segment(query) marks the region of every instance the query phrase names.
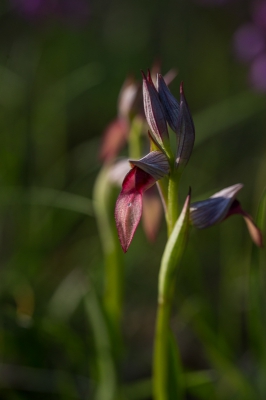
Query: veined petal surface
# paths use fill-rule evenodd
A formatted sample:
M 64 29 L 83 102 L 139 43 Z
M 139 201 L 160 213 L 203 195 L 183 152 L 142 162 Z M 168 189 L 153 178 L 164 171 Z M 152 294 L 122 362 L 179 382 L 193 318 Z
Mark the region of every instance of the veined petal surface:
M 169 140 L 169 138 L 167 126 L 162 105 L 160 101 L 158 93 L 155 87 L 149 73 L 147 78 L 143 72 L 143 95 L 144 109 L 145 115 L 153 137 L 156 143 L 162 148 L 164 148 L 163 142 L 166 140 Z
M 169 173 L 169 165 L 168 160 L 164 153 L 163 153 L 159 151 L 153 151 L 139 160 L 129 160 L 131 164 L 138 167 L 152 176 L 155 180 L 159 180 L 160 179 Z
M 183 87 L 183 83 L 181 83 L 180 88 L 180 108 L 178 117 L 176 133 L 177 133 L 177 147 L 176 164 L 177 166 L 181 165 L 185 166 L 190 158 L 193 149 L 195 138 L 195 130 L 194 125 L 186 99 L 184 94 Z
M 115 220 L 119 238 L 123 251 L 127 252 L 128 249 L 140 220 L 142 213 L 142 196 L 145 190 L 151 187 L 156 181 L 152 176 L 136 166 L 133 167 L 128 173 L 125 178 L 122 187 L 122 189 L 117 199 L 115 209 Z
M 244 186 L 241 184 L 236 184 L 220 191 L 216 193 L 212 196 L 205 200 L 192 203 L 190 207 L 190 217 L 192 222 L 195 227 L 199 229 L 203 229 L 213 225 L 222 221 L 226 217 L 229 210 L 234 201 L 237 194 L 242 188 Z
M 157 74 L 157 88 L 160 100 L 164 109 L 165 117 L 169 125 L 174 132 L 177 132 L 177 124 L 179 112 L 179 106 L 178 102 L 174 96 L 173 96 L 165 82 L 164 79 L 161 74 Z

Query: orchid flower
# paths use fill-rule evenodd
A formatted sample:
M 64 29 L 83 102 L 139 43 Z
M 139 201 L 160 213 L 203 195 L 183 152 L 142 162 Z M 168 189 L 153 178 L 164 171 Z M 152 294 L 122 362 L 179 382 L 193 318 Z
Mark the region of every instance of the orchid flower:
M 192 152 L 195 136 L 195 130 L 193 121 L 184 93 L 183 82 L 180 86 L 180 101 L 179 103 L 171 93 L 162 76 L 158 73 L 156 86 L 153 82 L 149 71 L 147 77 L 143 72 L 143 92 L 144 110 L 149 129 L 149 135 L 152 151 L 147 155 L 139 160 L 130 160 L 132 169 L 128 172 L 123 182 L 121 191 L 116 202 L 115 217 L 119 238 L 123 251 L 127 251 L 131 242 L 142 215 L 143 201 L 143 193 L 158 181 L 158 185 L 164 205 L 166 217 L 173 211 L 172 196 L 168 197 L 171 185 L 178 184 L 181 173 L 189 160 Z M 233 214 L 242 214 L 247 225 L 252 239 L 258 246 L 262 246 L 262 237 L 260 232 L 249 215 L 243 210 L 235 196 L 244 185 L 238 184 L 222 190 L 207 200 L 193 203 L 190 208 L 190 219 L 192 224 L 199 229 L 205 228 L 221 221 Z M 176 135 L 177 147 L 174 154 L 170 144 L 168 125 Z
M 186 164 L 191 154 L 194 143 L 194 126 L 186 100 L 183 89 L 183 83 L 180 87 L 180 105 L 169 90 L 163 78 L 159 73 L 157 76 L 157 88 L 153 82 L 149 72 L 147 77 L 143 72 L 143 89 L 144 111 L 150 129 L 149 134 L 152 151 L 147 155 L 139 160 L 130 160 L 132 168 L 126 176 L 122 185 L 122 190 L 116 202 L 115 216 L 118 233 L 123 252 L 127 251 L 140 220 L 142 212 L 143 193 L 158 181 L 165 177 L 179 173 Z M 167 121 L 176 134 L 178 146 L 176 151 L 176 155 L 173 154 L 170 144 Z M 168 208 L 167 199 L 164 207 Z
M 119 94 L 117 109 L 117 115 L 114 120 L 109 123 L 104 132 L 102 143 L 100 149 L 100 159 L 105 162 L 109 162 L 114 160 L 129 138 L 132 122 L 136 117 L 143 122 L 145 122 L 145 116 L 143 110 L 143 98 L 140 84 L 132 76 L 128 76 L 123 84 Z M 172 82 L 176 75 L 176 71 L 172 68 L 164 77 L 164 81 L 168 84 Z M 157 77 L 156 75 L 160 70 L 160 65 L 155 62 L 151 71 L 151 76 Z

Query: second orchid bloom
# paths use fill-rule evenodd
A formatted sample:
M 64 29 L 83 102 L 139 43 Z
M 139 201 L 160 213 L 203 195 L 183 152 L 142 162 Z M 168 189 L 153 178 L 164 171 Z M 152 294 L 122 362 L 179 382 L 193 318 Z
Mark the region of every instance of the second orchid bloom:
M 174 187 L 174 191 L 178 191 L 178 185 L 183 169 L 189 160 L 194 145 L 195 135 L 194 123 L 185 97 L 182 82 L 180 86 L 180 102 L 177 101 L 168 88 L 162 76 L 158 73 L 156 85 L 153 82 L 149 71 L 147 77 L 143 72 L 143 94 L 144 110 L 147 122 L 150 129 L 148 133 L 150 140 L 151 152 L 139 160 L 129 160 L 132 168 L 125 177 L 122 185 L 122 189 L 117 200 L 115 210 L 115 217 L 120 243 L 125 253 L 128 249 L 141 218 L 142 213 L 143 193 L 158 181 L 158 186 L 164 207 L 168 228 L 170 224 L 173 195 L 168 195 L 171 193 L 170 186 Z M 190 221 L 198 228 L 205 228 L 221 221 L 230 215 L 238 213 L 243 215 L 253 240 L 258 246 L 262 246 L 262 238 L 260 232 L 249 215 L 243 211 L 235 197 L 243 185 L 237 184 L 213 195 L 210 199 L 195 203 L 190 205 Z M 173 150 L 170 144 L 168 124 L 176 136 L 177 149 Z M 175 193 L 177 199 L 179 194 Z M 171 230 L 167 229 L 170 235 Z

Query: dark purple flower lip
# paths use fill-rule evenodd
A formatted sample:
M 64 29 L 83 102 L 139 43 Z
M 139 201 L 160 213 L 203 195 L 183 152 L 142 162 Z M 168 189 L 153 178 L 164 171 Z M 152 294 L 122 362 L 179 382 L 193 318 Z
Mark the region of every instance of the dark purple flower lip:
M 149 174 L 136 166 L 134 166 L 128 173 L 125 178 L 122 185 L 122 189 L 117 199 L 115 209 L 115 218 L 118 235 L 123 251 L 127 252 L 128 249 L 141 218 L 142 214 L 142 198 L 144 191 L 145 191 L 155 184 L 156 180 Z

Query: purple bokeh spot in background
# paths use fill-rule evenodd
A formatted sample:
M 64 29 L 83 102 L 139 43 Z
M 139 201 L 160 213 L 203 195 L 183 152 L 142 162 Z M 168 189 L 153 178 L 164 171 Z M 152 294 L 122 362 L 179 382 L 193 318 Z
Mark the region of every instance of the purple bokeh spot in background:
M 242 26 L 235 32 L 233 40 L 233 44 L 235 52 L 238 58 L 242 61 L 246 62 L 251 61 L 265 50 L 266 46 L 265 41 L 265 36 L 259 27 L 258 27 L 252 23 L 249 23 Z
M 258 2 L 257 0 L 253 6 L 252 15 L 254 23 L 263 29 L 265 32 L 266 34 L 266 1 L 262 1 Z
M 73 23 L 77 25 L 82 24 L 87 21 L 90 13 L 89 4 L 88 0 L 11 0 L 15 10 L 20 14 L 27 18 L 32 19 L 42 19 L 51 17 L 55 18 L 59 18 L 65 22 Z
M 16 10 L 20 13 L 27 17 L 31 18 L 34 17 L 41 17 L 50 12 L 51 12 L 51 8 L 53 7 L 53 3 L 49 0 L 46 1 L 42 0 L 11 0 L 15 9 Z
M 205 6 L 221 6 L 233 1 L 235 0 L 193 0 L 197 3 Z
M 266 53 L 264 53 L 253 61 L 251 65 L 249 78 L 252 86 L 256 91 L 261 92 L 266 92 Z

